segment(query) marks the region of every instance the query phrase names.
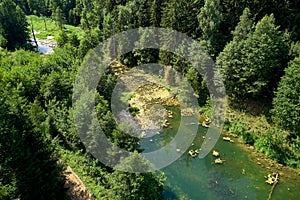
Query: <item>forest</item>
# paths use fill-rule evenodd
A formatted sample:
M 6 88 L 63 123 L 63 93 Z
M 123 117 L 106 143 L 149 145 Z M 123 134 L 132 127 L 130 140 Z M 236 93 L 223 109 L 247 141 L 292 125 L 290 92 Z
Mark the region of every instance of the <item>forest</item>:
M 77 74 L 89 51 L 108 38 L 123 31 L 141 27 L 158 27 L 167 28 L 181 32 L 199 42 L 215 62 L 224 81 L 228 103 L 224 131 L 236 134 L 244 144 L 253 146 L 267 157 L 285 166 L 300 170 L 300 4 L 300 0 L 263 0 L 257 1 L 241 0 L 237 1 L 231 0 L 90 0 L 0 0 L 0 155 L 0 199 L 71 199 L 64 187 L 66 180 L 64 173 L 66 166 L 71 165 L 92 194 L 94 199 L 164 199 L 163 191 L 166 177 L 162 171 L 139 173 L 132 173 L 115 170 L 98 161 L 86 148 L 78 134 L 75 126 L 72 105 L 73 85 Z M 189 80 L 196 94 L 201 111 L 210 116 L 210 110 L 206 108 L 211 106 L 210 96 L 204 78 L 192 68 L 190 64 L 176 54 L 156 49 L 145 49 L 127 53 L 117 58 L 118 62 L 130 68 L 147 63 L 159 63 L 170 66 Z M 98 85 L 95 93 L 95 106 L 98 122 L 108 138 L 121 148 L 134 153 L 128 160 L 119 159 L 119 164 L 122 168 L 122 162 L 134 162 L 138 153 L 142 151 L 139 145 L 139 139 L 127 134 L 117 123 L 111 109 L 111 96 L 118 78 L 111 70 L 107 70 Z M 55 34 L 56 47 L 53 54 L 39 54 L 29 40 L 35 37 L 41 39 Z M 44 31 L 42 34 L 34 33 L 33 29 L 39 25 Z

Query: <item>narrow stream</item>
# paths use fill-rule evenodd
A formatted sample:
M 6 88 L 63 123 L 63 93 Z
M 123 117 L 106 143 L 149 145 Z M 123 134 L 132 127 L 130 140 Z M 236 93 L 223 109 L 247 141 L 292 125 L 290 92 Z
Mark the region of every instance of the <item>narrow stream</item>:
M 220 138 L 214 149 L 220 153 L 220 158 L 225 161 L 221 164 L 215 164 L 214 161 L 217 157 L 213 157 L 211 153 L 203 159 L 197 157 L 193 158 L 186 152 L 176 161 L 162 170 L 165 174 L 167 178 L 164 194 L 165 199 L 189 199 L 193 200 L 208 199 L 228 199 L 232 200 L 237 199 L 259 199 L 266 200 L 272 185 L 265 183 L 265 177 L 269 172 L 248 158 L 250 153 L 237 144 L 224 141 Z M 180 123 L 180 111 L 176 108 L 171 108 L 174 114 L 174 118 L 169 120 L 172 127 L 164 129 L 162 134 L 156 135 L 151 138 L 144 138 L 141 142 L 141 147 L 147 147 L 148 151 L 156 149 L 171 141 L 176 133 Z M 300 179 L 285 179 L 280 176 L 280 180 L 275 189 L 272 195 L 272 200 L 279 200 L 283 199 L 288 200 L 295 200 L 300 198 Z M 200 148 L 205 136 L 207 129 L 199 126 L 197 135 L 194 141 L 194 145 L 188 150 Z

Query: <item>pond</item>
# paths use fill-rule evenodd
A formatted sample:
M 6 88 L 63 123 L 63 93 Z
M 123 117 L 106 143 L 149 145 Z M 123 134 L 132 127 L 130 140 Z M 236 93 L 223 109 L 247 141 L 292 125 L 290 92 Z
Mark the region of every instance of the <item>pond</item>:
M 38 46 L 37 50 L 39 53 L 46 54 L 53 54 L 54 52 L 53 48 L 54 48 L 57 46 L 56 42 L 52 39 L 54 38 L 50 36 L 48 36 L 46 40 L 37 39 L 36 41 L 37 41 Z M 30 44 L 33 44 L 31 45 L 36 46 L 35 42 L 33 41 L 31 41 Z
M 199 149 L 204 139 L 207 129 L 199 125 L 197 134 L 191 147 L 176 161 L 162 170 L 165 174 L 167 178 L 165 185 L 164 195 L 165 199 L 190 199 L 194 200 L 205 199 L 267 199 L 272 186 L 265 182 L 268 171 L 249 158 L 249 152 L 237 144 L 237 140 L 233 143 L 227 142 L 220 138 L 214 149 L 220 153 L 220 158 L 224 160 L 223 164 L 215 164 L 213 160 L 217 159 L 210 153 L 203 160 L 197 157 L 193 158 L 186 153 L 190 150 Z M 176 108 L 167 108 L 173 110 L 173 119 L 169 119 L 171 127 L 163 129 L 162 133 L 149 138 L 143 138 L 141 141 L 141 146 L 149 151 L 159 148 L 172 140 L 176 133 L 180 123 L 180 110 Z M 279 181 L 272 195 L 272 199 L 277 200 L 283 199 L 287 200 L 289 199 L 294 200 L 300 198 L 300 182 L 298 174 L 295 179 L 291 179 L 280 177 Z

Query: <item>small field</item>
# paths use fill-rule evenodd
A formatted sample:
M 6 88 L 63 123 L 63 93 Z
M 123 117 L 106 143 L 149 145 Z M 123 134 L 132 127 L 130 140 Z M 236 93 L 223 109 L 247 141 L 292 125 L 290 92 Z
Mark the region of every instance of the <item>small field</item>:
M 32 23 L 34 29 L 36 38 L 39 39 L 47 39 L 47 36 L 54 36 L 54 40 L 55 39 L 58 37 L 60 30 L 60 29 L 56 21 L 48 17 L 40 17 L 33 15 L 29 15 L 31 16 L 27 16 L 27 20 L 29 24 L 30 36 L 32 38 L 33 38 L 31 30 Z M 66 34 L 75 33 L 78 37 L 80 40 L 83 36 L 83 30 L 79 27 L 77 27 L 69 25 L 64 25 L 64 30 L 68 33 Z

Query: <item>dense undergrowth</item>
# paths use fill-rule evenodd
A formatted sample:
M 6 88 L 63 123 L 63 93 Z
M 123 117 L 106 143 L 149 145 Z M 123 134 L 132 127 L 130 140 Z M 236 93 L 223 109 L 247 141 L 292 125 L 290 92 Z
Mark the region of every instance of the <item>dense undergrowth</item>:
M 93 158 L 81 142 L 74 125 L 72 103 L 73 83 L 87 52 L 112 35 L 133 28 L 151 26 L 169 28 L 185 33 L 200 42 L 221 70 L 227 93 L 232 102 L 242 103 L 260 100 L 267 103 L 268 109 L 259 111 L 254 114 L 244 109 L 229 108 L 225 129 L 240 136 L 245 143 L 253 145 L 267 156 L 283 164 L 300 169 L 300 134 L 299 130 L 300 118 L 299 81 L 300 58 L 299 1 L 267 1 L 263 3 L 256 1 L 222 1 L 216 0 L 182 1 L 166 0 L 90 1 L 61 1 L 57 0 L 41 1 L 38 5 L 34 0 L 23 1 L 1 0 L 0 5 L 0 127 L 0 199 L 65 199 L 63 168 L 57 160 L 62 159 L 64 164 L 72 167 L 97 199 L 161 199 L 165 177 L 159 173 L 148 173 L 130 174 L 111 169 Z M 202 107 L 200 111 L 210 115 L 209 103 L 210 98 L 205 81 L 207 77 L 202 77 L 182 58 L 169 52 L 150 49 L 143 49 L 131 52 L 118 58 L 118 61 L 130 67 L 148 63 L 159 63 L 171 66 L 189 80 Z M 135 152 L 139 150 L 138 139 L 130 136 L 118 127 L 110 107 L 111 94 L 117 79 L 110 69 L 99 83 L 96 91 L 95 106 L 99 123 L 107 136 L 113 143 L 128 151 Z M 54 36 L 58 46 L 52 55 L 42 55 L 28 50 L 28 41 L 31 36 L 31 24 L 38 39 L 47 39 L 47 36 Z M 193 47 L 186 47 L 180 44 L 178 48 L 183 51 L 192 51 Z M 114 44 L 113 49 L 123 48 L 125 44 Z M 127 162 L 132 162 L 138 157 L 134 154 Z M 147 34 L 142 34 L 141 41 L 147 41 Z M 171 72 L 166 76 L 172 82 Z M 171 43 L 170 38 L 166 35 L 164 39 Z M 133 108 L 133 115 L 139 112 Z M 119 165 L 124 161 L 120 158 Z

